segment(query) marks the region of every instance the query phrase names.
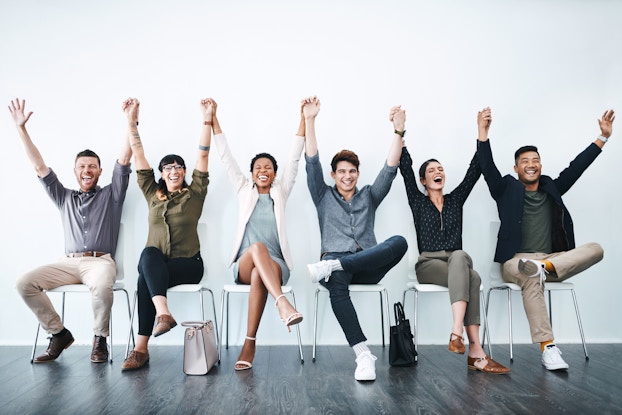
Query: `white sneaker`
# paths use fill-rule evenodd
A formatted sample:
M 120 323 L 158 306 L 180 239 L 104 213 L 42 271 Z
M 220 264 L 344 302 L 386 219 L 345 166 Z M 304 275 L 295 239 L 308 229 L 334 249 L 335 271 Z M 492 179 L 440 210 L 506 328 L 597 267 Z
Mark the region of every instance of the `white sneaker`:
M 568 369 L 569 365 L 563 360 L 561 356 L 562 352 L 555 344 L 550 344 L 545 347 L 542 356 L 542 363 L 547 370 L 553 370 Z
M 378 358 L 369 351 L 365 351 L 359 355 L 356 359 L 357 367 L 354 375 L 356 380 L 361 381 L 371 381 L 376 379 L 375 362 Z
M 327 283 L 332 272 L 331 264 L 327 261 L 324 260 L 313 264 L 308 264 L 307 267 L 309 275 L 313 283 L 317 283 L 324 278 Z
M 518 269 L 522 274 L 532 278 L 539 277 L 541 286 L 545 282 L 548 271 L 546 271 L 544 263 L 540 261 L 531 259 L 526 259 L 520 258 L 518 265 Z

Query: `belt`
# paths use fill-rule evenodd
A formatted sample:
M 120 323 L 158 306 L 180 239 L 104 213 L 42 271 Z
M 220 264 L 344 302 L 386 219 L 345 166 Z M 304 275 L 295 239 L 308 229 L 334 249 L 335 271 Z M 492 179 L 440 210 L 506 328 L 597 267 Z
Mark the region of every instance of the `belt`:
M 84 252 L 79 252 L 69 253 L 65 256 L 72 258 L 87 257 L 100 257 L 108 254 L 109 253 L 97 251 L 86 251 Z

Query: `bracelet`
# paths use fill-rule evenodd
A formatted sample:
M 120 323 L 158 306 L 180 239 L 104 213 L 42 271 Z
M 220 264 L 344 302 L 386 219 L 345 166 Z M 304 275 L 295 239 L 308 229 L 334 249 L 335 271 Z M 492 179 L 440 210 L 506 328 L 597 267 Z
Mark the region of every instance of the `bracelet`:
M 605 137 L 601 135 L 598 138 L 597 136 L 597 140 L 599 140 L 605 143 L 607 143 L 608 139 Z
M 208 125 L 212 126 L 210 125 L 212 125 L 212 121 L 204 121 L 203 124 L 207 126 Z
M 210 146 L 206 146 L 200 145 L 198 146 L 199 150 L 204 151 L 208 151 L 210 150 Z
M 394 133 L 401 136 L 403 138 L 405 134 L 406 130 L 401 131 L 395 130 L 394 129 Z

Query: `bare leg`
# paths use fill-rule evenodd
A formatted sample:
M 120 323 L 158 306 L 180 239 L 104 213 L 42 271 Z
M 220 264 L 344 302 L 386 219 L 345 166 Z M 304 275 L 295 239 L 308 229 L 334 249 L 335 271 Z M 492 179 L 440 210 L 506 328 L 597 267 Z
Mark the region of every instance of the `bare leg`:
M 268 293 L 275 298 L 282 294 L 281 283 L 281 270 L 279 265 L 271 258 L 265 245 L 261 243 L 254 243 L 241 256 L 239 262 L 238 279 L 241 283 L 250 285 L 246 338 L 238 360 L 252 363 L 255 352 L 255 341 L 247 338 L 255 338 L 266 303 Z M 297 312 L 284 297 L 278 302 L 279 316 L 283 319 Z M 235 367 L 242 368 L 243 364 Z
M 248 308 L 247 329 L 245 341 L 237 361 L 253 362 L 256 348 L 256 342 L 251 338 L 255 338 L 265 306 L 268 292 L 263 284 L 256 267 L 251 272 L 251 278 Z M 237 370 L 243 368 L 245 365 L 241 364 L 236 366 Z
M 469 349 L 468 356 L 470 357 L 477 358 L 484 357 L 485 353 L 480 342 L 479 333 L 479 325 L 471 325 L 465 327 L 469 341 Z
M 466 311 L 466 307 L 467 305 L 466 301 L 456 301 L 450 306 L 452 307 L 453 321 L 452 332 L 453 334 L 462 336 L 463 330 L 463 324 Z M 455 336 L 452 336 L 452 340 Z
M 164 314 L 169 315 L 171 315 L 168 305 L 167 298 L 161 295 L 157 295 L 151 298 L 154 304 L 156 311 L 156 316 L 159 316 Z
M 148 351 L 148 342 L 150 338 L 150 336 L 138 335 L 136 339 L 136 343 L 134 349 L 135 351 L 143 353 L 147 353 Z
M 271 258 L 267 249 L 263 243 L 254 243 L 241 256 L 239 262 L 239 281 L 245 284 L 252 284 L 251 274 L 253 269 L 257 269 L 259 277 L 268 293 L 275 299 L 282 294 L 281 283 L 281 270 L 279 265 Z M 286 298 L 282 298 L 277 304 L 280 318 L 284 319 L 297 312 Z

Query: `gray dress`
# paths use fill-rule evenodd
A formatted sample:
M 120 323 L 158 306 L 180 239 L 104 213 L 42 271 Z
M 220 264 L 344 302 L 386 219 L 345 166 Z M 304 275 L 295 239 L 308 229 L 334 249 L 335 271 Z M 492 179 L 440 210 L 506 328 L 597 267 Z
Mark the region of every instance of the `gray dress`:
M 234 275 L 234 279 L 235 283 L 239 283 L 238 273 L 240 256 L 255 242 L 261 242 L 266 246 L 271 257 L 274 261 L 278 263 L 281 269 L 282 281 L 282 285 L 286 285 L 289 279 L 290 275 L 289 269 L 284 261 L 280 246 L 274 209 L 274 203 L 269 194 L 259 194 L 259 198 L 255 207 L 246 226 L 243 239 L 235 262 L 232 267 Z

